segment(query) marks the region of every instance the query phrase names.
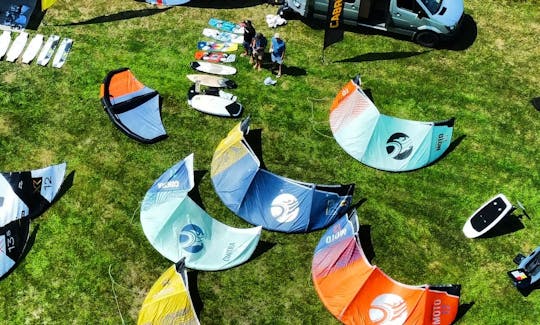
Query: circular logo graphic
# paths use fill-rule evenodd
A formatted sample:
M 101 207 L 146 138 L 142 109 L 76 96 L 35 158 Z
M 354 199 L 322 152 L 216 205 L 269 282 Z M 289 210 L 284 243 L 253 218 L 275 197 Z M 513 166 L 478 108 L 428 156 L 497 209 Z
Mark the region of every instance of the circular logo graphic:
M 403 298 L 395 294 L 383 294 L 378 296 L 372 301 L 369 312 L 370 321 L 380 325 L 403 325 L 408 316 L 407 310 L 407 306 Z
M 295 220 L 298 216 L 300 208 L 299 203 L 295 196 L 287 193 L 284 193 L 277 196 L 272 202 L 271 209 L 271 213 L 274 218 L 279 222 L 283 223 L 288 222 Z
M 402 133 L 394 133 L 387 141 L 386 146 L 386 150 L 389 156 L 397 160 L 401 160 L 405 159 L 409 157 L 413 150 L 412 140 L 406 134 Z
M 179 237 L 179 241 L 182 248 L 186 251 L 190 253 L 197 253 L 201 251 L 204 246 L 203 241 L 204 237 L 204 233 L 201 228 L 194 224 L 189 224 L 184 226 L 181 231 Z

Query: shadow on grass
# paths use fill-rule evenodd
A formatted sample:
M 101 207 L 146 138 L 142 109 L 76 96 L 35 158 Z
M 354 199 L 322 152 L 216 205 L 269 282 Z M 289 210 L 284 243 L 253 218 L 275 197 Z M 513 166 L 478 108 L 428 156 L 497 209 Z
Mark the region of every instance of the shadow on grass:
M 198 286 L 198 282 L 197 280 L 199 271 L 195 270 L 194 270 L 187 272 L 189 294 L 194 308 L 197 315 L 199 317 L 204 307 L 204 304 L 199 292 Z
M 268 2 L 261 0 L 244 0 L 240 1 L 234 0 L 191 0 L 191 1 L 181 6 L 187 7 L 202 8 L 225 9 L 234 9 L 252 7 L 263 4 Z M 139 2 L 144 2 L 143 0 Z
M 475 303 L 473 300 L 472 302 L 460 304 L 458 307 L 458 311 L 456 315 L 456 317 L 453 323 L 451 324 L 456 324 L 472 307 Z
M 462 51 L 467 49 L 472 46 L 477 37 L 477 25 L 473 18 L 469 14 L 464 14 L 461 24 L 460 29 L 454 38 L 450 40 L 441 40 L 438 45 L 432 49 L 443 49 L 457 51 Z M 345 26 L 344 31 L 349 32 L 368 35 L 380 35 L 390 37 L 399 40 L 415 43 L 413 39 L 409 36 L 402 35 L 365 27 L 361 26 Z M 308 26 L 313 29 L 324 29 L 324 22 L 316 20 L 309 20 L 303 17 L 298 19 Z M 350 62 L 358 62 L 356 61 L 347 61 Z
M 99 16 L 88 20 L 58 25 L 59 26 L 72 26 L 85 25 L 107 23 L 117 21 L 126 20 L 136 18 L 151 16 L 157 14 L 167 11 L 173 7 L 167 7 L 165 8 L 156 8 L 137 10 L 129 10 L 116 13 L 108 15 Z
M 426 51 L 414 52 L 379 52 L 367 53 L 359 55 L 349 58 L 331 62 L 332 63 L 362 62 L 377 61 L 390 60 L 401 59 L 421 55 L 432 51 L 427 49 Z
M 477 238 L 492 238 L 512 233 L 516 232 L 524 228 L 524 225 L 521 220 L 524 215 L 519 215 L 511 214 L 502 218 L 502 220 L 495 225 L 488 231 L 483 235 Z

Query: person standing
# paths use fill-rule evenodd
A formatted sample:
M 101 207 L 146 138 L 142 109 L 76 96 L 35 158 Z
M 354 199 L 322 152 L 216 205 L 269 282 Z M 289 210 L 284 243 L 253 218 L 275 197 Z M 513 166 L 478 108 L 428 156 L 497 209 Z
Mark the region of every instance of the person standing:
M 272 71 L 277 63 L 278 68 L 278 72 L 277 75 L 278 79 L 281 76 L 282 72 L 282 67 L 285 54 L 286 46 L 285 41 L 280 37 L 279 33 L 275 33 L 271 41 L 271 46 L 270 50 L 272 63 L 273 64 Z
M 264 55 L 265 49 L 267 45 L 267 40 L 263 34 L 259 32 L 255 36 L 252 41 L 253 47 L 253 58 L 255 62 L 254 66 L 253 67 L 259 71 L 261 71 L 262 67 L 262 62 L 264 58 Z
M 256 33 L 256 31 L 250 20 L 244 20 L 242 24 L 244 28 L 243 41 L 244 53 L 241 54 L 241 56 L 249 56 L 250 58 L 251 64 L 252 62 L 252 50 L 251 46 L 252 40 Z

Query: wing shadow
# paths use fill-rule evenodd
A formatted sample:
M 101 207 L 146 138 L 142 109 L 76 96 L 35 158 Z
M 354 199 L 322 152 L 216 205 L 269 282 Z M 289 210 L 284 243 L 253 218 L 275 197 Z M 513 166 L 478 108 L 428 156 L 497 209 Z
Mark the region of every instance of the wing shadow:
M 144 17 L 150 16 L 164 12 L 173 8 L 171 7 L 167 7 L 165 8 L 157 8 L 137 10 L 129 10 L 116 13 L 108 15 L 99 16 L 88 20 L 57 25 L 60 26 L 73 26 L 106 23 Z

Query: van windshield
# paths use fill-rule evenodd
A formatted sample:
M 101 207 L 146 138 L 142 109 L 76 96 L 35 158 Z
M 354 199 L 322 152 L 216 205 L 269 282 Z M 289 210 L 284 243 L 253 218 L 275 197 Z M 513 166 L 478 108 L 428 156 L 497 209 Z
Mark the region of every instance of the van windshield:
M 439 10 L 442 3 L 442 0 L 421 0 L 421 1 L 426 7 L 430 12 L 432 14 L 436 14 Z

